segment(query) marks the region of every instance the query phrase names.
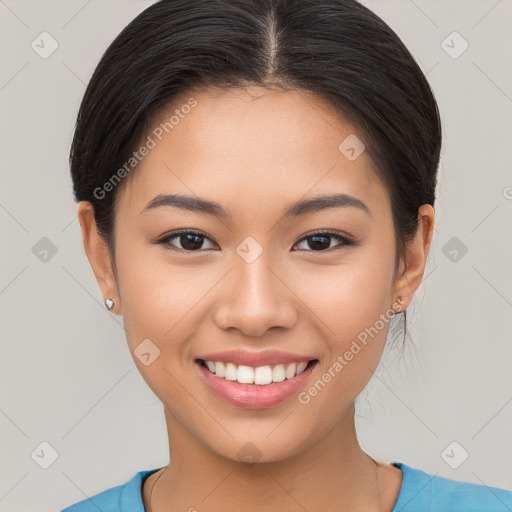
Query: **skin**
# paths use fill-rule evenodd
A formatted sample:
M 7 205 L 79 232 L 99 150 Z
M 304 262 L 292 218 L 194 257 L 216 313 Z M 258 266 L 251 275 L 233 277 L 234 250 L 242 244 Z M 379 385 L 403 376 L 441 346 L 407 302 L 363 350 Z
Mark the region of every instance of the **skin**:
M 220 400 L 199 377 L 194 359 L 209 352 L 245 348 L 252 351 L 278 349 L 319 359 L 303 390 L 320 378 L 366 327 L 370 327 L 403 296 L 403 310 L 409 305 L 422 279 L 434 228 L 434 209 L 426 204 L 418 210 L 418 231 L 395 275 L 395 241 L 389 193 L 373 171 L 366 151 L 351 162 L 338 150 L 339 143 L 356 130 L 319 97 L 306 91 L 277 92 L 251 87 L 230 90 L 204 89 L 189 92 L 151 121 L 154 127 L 193 95 L 199 104 L 144 158 L 119 195 L 115 220 L 115 270 L 111 265 L 108 247 L 96 230 L 91 203 L 80 202 L 78 212 L 85 249 L 103 295 L 116 301 L 112 312 L 123 316 L 131 353 L 147 337 L 160 349 L 160 355 L 148 366 L 133 358 L 144 379 L 163 403 L 172 463 L 143 482 L 143 499 L 146 509 L 158 512 L 195 509 L 199 511 L 370 510 L 391 511 L 400 491 L 402 472 L 396 467 L 370 458 L 358 444 L 354 423 L 354 400 L 365 387 L 378 364 L 386 339 L 388 324 L 305 406 L 295 396 L 267 410 L 244 410 Z M 332 208 L 295 217 L 283 217 L 284 208 L 300 200 L 332 193 L 347 193 L 365 202 L 371 213 L 352 207 Z M 191 195 L 215 201 L 233 214 L 230 220 L 167 206 L 142 211 L 160 193 Z M 177 250 L 150 242 L 186 227 L 205 233 L 200 252 L 179 253 L 180 237 L 171 240 Z M 332 237 L 321 251 L 315 251 L 304 237 L 317 229 L 338 231 L 359 243 L 345 246 Z M 247 263 L 235 250 L 248 235 L 254 238 L 264 251 L 253 263 Z M 237 452 L 249 442 L 256 446 L 260 457 L 255 465 L 239 461 Z M 148 499 L 153 489 L 152 509 Z

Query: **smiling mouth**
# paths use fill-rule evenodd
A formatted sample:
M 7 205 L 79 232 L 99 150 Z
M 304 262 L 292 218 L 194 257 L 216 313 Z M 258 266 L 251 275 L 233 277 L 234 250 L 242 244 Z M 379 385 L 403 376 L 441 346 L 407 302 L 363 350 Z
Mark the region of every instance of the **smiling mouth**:
M 206 368 L 209 372 L 217 377 L 230 381 L 235 381 L 241 384 L 260 386 L 281 382 L 293 379 L 302 373 L 307 369 L 311 368 L 318 363 L 318 359 L 293 363 L 269 365 L 255 367 L 244 365 L 237 365 L 233 363 L 227 363 L 216 361 L 212 361 L 201 359 L 196 359 L 196 363 Z

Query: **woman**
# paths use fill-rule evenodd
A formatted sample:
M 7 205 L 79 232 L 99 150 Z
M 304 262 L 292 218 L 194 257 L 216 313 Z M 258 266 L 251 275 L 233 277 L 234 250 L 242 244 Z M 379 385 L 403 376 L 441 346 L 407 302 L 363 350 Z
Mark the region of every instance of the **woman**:
M 435 190 L 441 143 L 441 126 L 436 102 L 427 80 L 399 38 L 380 18 L 354 0 L 163 0 L 146 9 L 123 30 L 104 54 L 88 86 L 79 112 L 71 155 L 71 169 L 85 249 L 108 309 L 123 318 L 129 347 L 142 376 L 164 405 L 170 451 L 168 466 L 139 472 L 128 482 L 65 509 L 69 512 L 90 510 L 145 511 L 317 510 L 356 511 L 486 511 L 512 509 L 512 492 L 438 477 L 399 462 L 385 463 L 366 454 L 359 445 L 354 424 L 354 402 L 377 367 L 393 317 L 405 314 L 422 280 L 433 234 Z

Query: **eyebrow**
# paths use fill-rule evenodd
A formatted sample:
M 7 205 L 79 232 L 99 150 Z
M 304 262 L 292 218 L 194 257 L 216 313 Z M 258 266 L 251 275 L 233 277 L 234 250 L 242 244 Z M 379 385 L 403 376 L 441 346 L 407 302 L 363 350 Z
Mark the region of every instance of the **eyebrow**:
M 313 198 L 300 201 L 290 206 L 283 214 L 283 217 L 298 216 L 320 211 L 331 208 L 339 208 L 354 207 L 359 209 L 371 216 L 371 211 L 365 203 L 355 197 L 345 194 L 337 194 L 333 195 L 323 195 Z M 225 218 L 232 218 L 232 214 L 216 202 L 196 197 L 192 197 L 173 194 L 159 194 L 148 203 L 141 212 L 152 209 L 164 206 L 178 208 Z

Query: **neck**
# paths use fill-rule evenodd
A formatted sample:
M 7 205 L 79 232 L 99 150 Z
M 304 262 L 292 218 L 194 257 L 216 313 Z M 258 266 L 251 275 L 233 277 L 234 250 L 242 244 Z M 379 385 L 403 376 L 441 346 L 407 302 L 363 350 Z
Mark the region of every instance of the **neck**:
M 145 508 L 149 512 L 171 512 L 180 510 L 237 511 L 242 508 L 255 511 L 284 510 L 292 508 L 302 508 L 309 511 L 332 510 L 341 511 L 381 511 L 379 491 L 383 478 L 381 474 L 382 465 L 376 462 L 361 449 L 357 439 L 354 422 L 354 405 L 352 404 L 338 424 L 325 436 L 312 445 L 287 459 L 270 462 L 250 464 L 225 458 L 214 452 L 200 442 L 176 420 L 170 411 L 165 410 L 171 456 L 169 466 L 162 470 L 144 493 Z

